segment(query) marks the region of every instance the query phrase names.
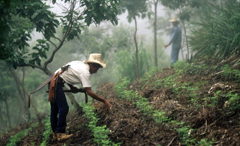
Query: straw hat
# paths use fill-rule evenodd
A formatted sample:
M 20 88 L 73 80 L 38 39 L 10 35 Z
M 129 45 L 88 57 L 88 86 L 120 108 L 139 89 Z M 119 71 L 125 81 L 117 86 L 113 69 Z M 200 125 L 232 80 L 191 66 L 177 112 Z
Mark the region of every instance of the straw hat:
M 172 23 L 173 22 L 179 22 L 179 20 L 175 17 L 174 17 L 170 20 L 168 21 Z
M 104 68 L 106 67 L 106 64 L 102 61 L 101 57 L 102 58 L 101 56 L 103 55 L 96 53 L 92 53 L 94 54 L 90 54 L 89 59 L 84 62 L 87 63 L 96 63 L 100 65 Z

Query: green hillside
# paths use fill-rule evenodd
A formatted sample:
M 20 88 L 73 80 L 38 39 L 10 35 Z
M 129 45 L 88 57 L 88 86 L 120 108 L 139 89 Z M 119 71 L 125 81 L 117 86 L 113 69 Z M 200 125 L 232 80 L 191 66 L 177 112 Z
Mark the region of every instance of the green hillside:
M 68 132 L 73 134 L 72 138 L 59 142 L 53 141 L 48 120 L 42 125 L 35 126 L 23 125 L 17 128 L 12 132 L 1 136 L 1 144 L 6 145 L 12 145 L 11 141 L 16 142 L 16 145 L 95 145 L 160 145 L 164 146 L 175 145 L 200 145 L 204 146 L 217 145 L 238 145 L 239 140 L 240 116 L 239 75 L 240 77 L 239 64 L 235 64 L 238 59 L 233 57 L 228 60 L 212 65 L 210 60 L 189 63 L 179 62 L 175 64 L 174 68 L 157 69 L 153 69 L 146 74 L 146 76 L 137 81 L 131 82 L 125 78 L 117 84 L 107 83 L 98 88 L 98 94 L 107 99 L 112 100 L 112 106 L 109 113 L 105 112 L 103 104 L 95 101 L 87 104 L 80 103 L 83 108 L 84 115 L 77 115 L 72 110 L 68 116 Z M 20 139 L 19 136 L 13 137 L 17 135 L 23 135 Z M 18 142 L 13 140 L 19 138 Z M 48 119 L 48 114 L 44 118 Z M 18 132 L 27 134 L 19 134 Z

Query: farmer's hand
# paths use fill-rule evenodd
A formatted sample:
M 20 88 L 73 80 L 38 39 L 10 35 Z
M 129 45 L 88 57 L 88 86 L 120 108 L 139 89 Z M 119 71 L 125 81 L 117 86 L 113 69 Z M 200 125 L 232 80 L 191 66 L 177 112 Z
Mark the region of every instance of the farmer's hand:
M 163 46 L 165 47 L 166 48 L 170 45 L 167 44 Z
M 78 93 L 78 88 L 74 86 L 71 86 L 72 93 Z
M 105 100 L 104 103 L 105 104 L 105 108 L 106 112 L 109 112 L 111 105 L 110 106 L 110 101 L 109 100 Z

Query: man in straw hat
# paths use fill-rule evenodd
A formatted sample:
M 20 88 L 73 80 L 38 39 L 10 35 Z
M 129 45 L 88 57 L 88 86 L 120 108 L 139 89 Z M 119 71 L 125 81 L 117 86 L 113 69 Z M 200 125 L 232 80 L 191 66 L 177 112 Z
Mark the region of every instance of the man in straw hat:
M 72 136 L 72 133 L 71 135 L 65 134 L 66 126 L 66 117 L 68 113 L 69 109 L 66 98 L 64 92 L 65 91 L 61 88 L 64 86 L 64 83 L 67 83 L 71 89 L 76 91 L 78 89 L 72 85 L 79 84 L 83 85 L 82 86 L 85 90 L 88 95 L 95 99 L 104 103 L 107 111 L 110 109 L 110 101 L 107 100 L 102 98 L 92 91 L 91 87 L 90 76 L 92 74 L 97 73 L 98 69 L 101 68 L 105 68 L 106 64 L 102 61 L 101 56 L 101 54 L 95 54 L 97 53 L 93 54 L 90 54 L 89 59 L 84 62 L 80 61 L 73 61 L 67 64 L 67 69 L 59 68 L 55 73 L 55 75 L 58 74 L 58 77 L 55 89 L 55 95 L 53 100 L 50 100 L 51 108 L 51 114 L 50 116 L 51 126 L 53 134 L 53 139 L 57 140 L 61 140 L 66 139 Z
M 172 44 L 171 57 L 171 67 L 178 59 L 179 51 L 181 47 L 182 36 L 182 32 L 180 28 L 178 27 L 179 21 L 175 16 L 174 18 L 169 21 L 170 22 L 173 24 L 174 28 L 173 27 L 169 43 L 164 46 L 166 48 L 170 45 Z

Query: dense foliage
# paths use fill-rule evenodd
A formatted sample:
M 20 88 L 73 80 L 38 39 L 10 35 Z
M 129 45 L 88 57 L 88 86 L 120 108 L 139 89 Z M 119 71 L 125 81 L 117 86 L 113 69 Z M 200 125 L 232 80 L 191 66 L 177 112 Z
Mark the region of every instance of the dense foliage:
M 0 11 L 2 16 L 0 23 L 1 32 L 1 42 L 0 47 L 1 54 L 0 59 L 5 61 L 15 68 L 18 66 L 27 66 L 36 67 L 42 70 L 48 74 L 51 74 L 47 69 L 47 65 L 52 62 L 55 54 L 62 46 L 65 41 L 71 40 L 79 35 L 84 27 L 89 25 L 93 23 L 100 24 L 100 22 L 105 20 L 110 21 L 114 24 L 117 24 L 118 0 L 113 0 L 109 1 L 103 0 L 99 1 L 78 0 L 80 1 L 69 0 L 65 0 L 64 2 L 66 6 L 62 11 L 62 15 L 58 15 L 50 11 L 50 5 L 45 2 L 40 0 L 22 1 L 9 1 L 1 0 L 0 4 Z M 28 49 L 29 46 L 28 41 L 30 41 L 32 37 L 30 34 L 32 31 L 34 27 L 35 30 L 43 35 L 43 39 L 36 40 L 38 42 L 32 49 Z M 62 28 L 62 33 L 61 37 L 55 36 L 56 29 L 61 26 Z M 47 52 L 49 51 L 49 44 L 53 45 L 55 49 L 50 56 L 47 56 Z M 41 62 L 43 58 L 49 58 L 44 64 L 44 66 Z M 16 26 L 16 23 L 19 22 L 21 27 Z M 59 42 L 52 42 L 53 38 Z M 51 2 L 56 5 L 56 1 L 55 0 Z M 21 23 L 25 23 L 26 25 L 21 24 Z
M 240 24 L 240 18 L 239 20 L 240 12 L 240 2 L 238 1 L 234 1 L 230 0 L 232 1 L 227 1 L 225 5 L 220 6 L 212 5 L 212 9 L 214 9 L 214 13 L 208 13 L 204 19 L 199 23 L 196 23 L 192 30 L 191 34 L 191 42 L 190 40 L 191 47 L 197 54 L 198 58 L 200 56 L 209 56 L 214 57 L 217 59 L 225 57 L 229 57 L 234 54 L 239 53 L 240 45 L 240 32 L 239 34 L 240 27 L 239 22 Z
M 30 46 L 27 42 L 31 40 L 31 33 L 34 27 L 38 32 L 42 31 L 46 37 L 48 39 L 53 36 L 55 32 L 55 27 L 59 26 L 59 21 L 54 17 L 57 16 L 47 9 L 51 8 L 40 0 L 36 0 L 28 1 L 25 0 L 21 1 L 13 1 L 1 0 L 0 5 L 1 18 L 0 25 L 1 33 L 0 38 L 1 42 L 0 47 L 0 59 L 9 62 L 13 64 L 18 63 L 22 63 L 26 57 L 23 55 L 27 52 L 26 47 Z

